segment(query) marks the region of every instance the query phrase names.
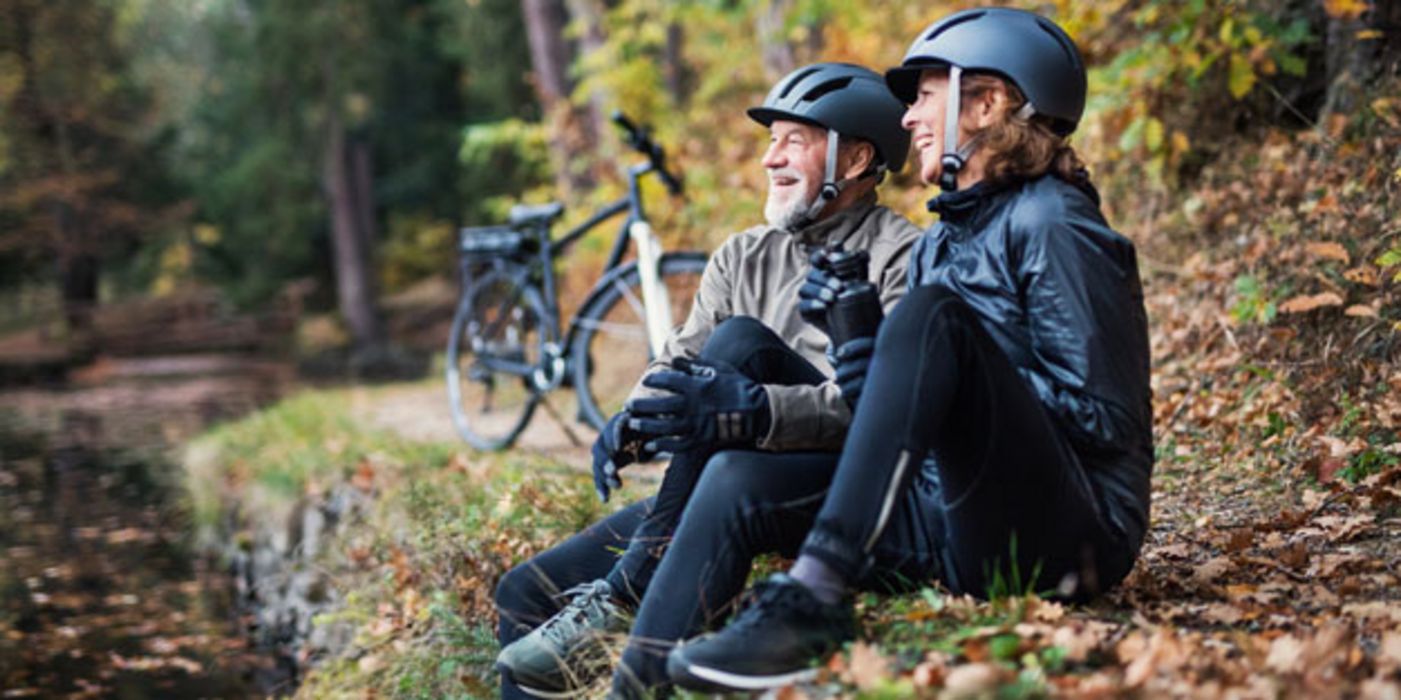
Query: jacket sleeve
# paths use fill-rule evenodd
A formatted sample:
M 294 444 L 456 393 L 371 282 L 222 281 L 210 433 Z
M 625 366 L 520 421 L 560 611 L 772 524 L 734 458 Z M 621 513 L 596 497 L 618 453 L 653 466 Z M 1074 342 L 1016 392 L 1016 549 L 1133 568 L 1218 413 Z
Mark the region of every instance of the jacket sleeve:
M 669 334 L 663 346 L 662 353 L 651 361 L 630 394 L 628 400 L 661 395 L 665 392 L 644 386 L 640 380 L 653 373 L 667 368 L 672 360 L 678 357 L 695 358 L 717 325 L 732 315 L 733 265 L 736 251 L 733 237 L 713 254 L 708 261 L 689 314 L 685 322 Z
M 816 386 L 794 385 L 764 385 L 769 398 L 771 422 L 769 433 L 756 444 L 760 449 L 776 451 L 815 450 L 840 451 L 850 425 L 851 411 L 834 380 L 830 379 Z M 870 278 L 878 287 L 883 310 L 888 314 L 907 291 L 906 271 L 914 236 L 898 236 L 899 243 L 882 259 L 874 260 Z M 903 219 L 892 215 L 896 225 L 909 227 L 911 232 L 917 231 Z
M 1146 321 L 1133 244 L 1108 228 L 1100 218 L 1066 210 L 1013 218 L 1014 248 L 1021 249 L 1017 269 L 1018 283 L 1025 300 L 1033 363 L 1019 369 L 1033 391 L 1079 446 L 1097 451 L 1122 451 L 1138 444 L 1150 428 L 1137 408 L 1147 387 Z

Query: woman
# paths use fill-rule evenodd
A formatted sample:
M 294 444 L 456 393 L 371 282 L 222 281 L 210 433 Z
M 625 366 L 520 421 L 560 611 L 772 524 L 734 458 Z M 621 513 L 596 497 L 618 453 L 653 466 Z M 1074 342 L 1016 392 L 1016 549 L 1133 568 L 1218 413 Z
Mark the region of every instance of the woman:
M 921 180 L 944 190 L 928 204 L 940 217 L 912 252 L 909 293 L 881 324 L 876 339 L 854 339 L 836 350 L 838 378 L 846 395 L 858 399 L 848 440 L 826 493 L 803 512 L 811 524 L 793 568 L 762 583 L 753 603 L 720 633 L 672 650 L 667 668 L 674 683 L 698 689 L 761 689 L 810 677 L 813 658 L 833 651 L 855 634 L 848 591 L 879 581 L 941 582 L 955 592 L 984 595 L 1032 590 L 1080 600 L 1120 581 L 1132 567 L 1147 528 L 1152 454 L 1148 346 L 1145 315 L 1133 244 L 1107 226 L 1079 158 L 1065 141 L 1083 115 L 1086 73 L 1075 45 L 1057 25 L 1035 14 L 1011 9 L 978 9 L 953 14 L 920 33 L 900 66 L 886 73 L 887 85 L 909 107 L 903 122 L 921 156 Z M 773 528 L 751 527 L 752 511 L 737 513 L 726 544 L 697 533 L 718 527 L 683 516 L 672 550 L 697 542 L 751 553 L 772 547 Z M 699 490 L 736 487 L 709 466 Z M 840 291 L 845 283 L 818 273 L 813 285 Z M 795 494 L 766 496 L 799 503 L 802 480 L 795 475 Z M 749 460 L 747 470 L 784 468 Z

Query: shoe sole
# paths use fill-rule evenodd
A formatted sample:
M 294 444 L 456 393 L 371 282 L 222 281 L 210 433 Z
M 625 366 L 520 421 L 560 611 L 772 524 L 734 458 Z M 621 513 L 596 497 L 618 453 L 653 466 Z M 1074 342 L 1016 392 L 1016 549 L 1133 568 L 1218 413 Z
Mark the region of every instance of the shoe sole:
M 526 694 L 531 696 L 548 700 L 570 700 L 574 698 L 581 698 L 586 696 L 586 690 L 581 689 L 558 691 L 549 691 L 530 687 L 519 683 L 515 683 L 516 687 Z
M 531 696 L 548 700 L 567 700 L 584 697 L 588 691 L 584 688 L 568 688 L 557 690 L 553 690 L 535 687 L 517 680 L 511 670 L 503 664 L 498 664 L 497 669 L 504 679 L 508 681 L 524 693 Z
M 744 675 L 685 662 L 669 664 L 669 673 L 678 684 L 700 690 L 712 691 L 717 690 L 763 691 L 809 681 L 817 677 L 819 669 L 812 668 L 772 675 Z M 681 682 L 682 681 L 699 681 L 699 683 Z M 696 687 L 702 685 L 709 686 L 704 688 Z

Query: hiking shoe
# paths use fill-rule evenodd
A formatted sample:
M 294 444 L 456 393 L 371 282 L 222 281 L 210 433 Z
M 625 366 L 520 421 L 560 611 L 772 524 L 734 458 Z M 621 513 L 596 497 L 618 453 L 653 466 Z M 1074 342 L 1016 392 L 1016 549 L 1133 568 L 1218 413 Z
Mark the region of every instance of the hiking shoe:
M 812 663 L 838 650 L 843 643 L 854 638 L 855 623 L 851 608 L 847 603 L 824 604 L 799 582 L 784 574 L 776 574 L 755 588 L 755 601 L 740 612 L 733 622 L 719 632 L 674 649 L 668 656 L 668 673 L 674 683 L 685 688 L 704 691 L 759 691 L 811 680 L 819 670 Z
M 630 624 L 626 610 L 614 600 L 611 585 L 601 579 L 565 590 L 570 599 L 565 607 L 531 632 L 502 649 L 496 662 L 498 669 L 524 691 L 537 697 L 552 698 L 572 697 L 585 689 L 610 667 L 606 637 L 627 633 Z

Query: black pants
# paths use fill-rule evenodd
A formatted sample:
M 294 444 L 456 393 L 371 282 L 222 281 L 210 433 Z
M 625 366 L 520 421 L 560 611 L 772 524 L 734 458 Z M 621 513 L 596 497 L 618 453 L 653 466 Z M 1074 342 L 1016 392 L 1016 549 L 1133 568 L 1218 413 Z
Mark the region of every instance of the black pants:
M 976 313 L 955 294 L 937 286 L 912 290 L 881 327 L 871 369 L 828 494 L 801 552 L 818 557 L 855 582 L 871 564 L 882 565 L 876 546 L 893 522 L 942 519 L 947 544 L 945 580 L 954 590 L 982 596 L 1000 581 L 1044 591 L 1055 588 L 1068 597 L 1084 597 L 1117 582 L 1128 573 L 1140 544 L 1108 523 L 1090 476 L 1066 437 L 983 326 Z M 940 507 L 911 515 L 899 509 L 927 454 L 934 458 L 942 496 Z
M 496 599 L 499 614 L 498 639 L 504 647 L 558 611 L 564 602 L 560 593 L 575 585 L 606 577 L 614 589 L 640 606 L 663 553 L 712 453 L 704 450 L 674 454 L 655 497 L 631 505 L 508 572 L 498 585 Z M 725 362 L 759 383 L 788 385 L 821 383 L 826 377 L 756 319 L 735 316 L 719 324 L 699 354 L 702 359 Z M 502 697 L 525 697 L 503 679 Z M 835 464 L 835 454 L 825 458 Z
M 940 580 L 956 592 L 986 595 L 999 577 L 1006 585 L 1043 591 L 1069 580 L 1064 592 L 1076 598 L 1121 580 L 1136 557 L 1137 542 L 1123 537 L 1104 522 L 1089 476 L 1059 429 L 967 305 L 946 290 L 921 287 L 904 299 L 882 326 L 871 371 L 839 461 L 826 454 L 721 452 L 709 461 L 643 602 L 622 661 L 647 683 L 663 682 L 665 651 L 718 620 L 741 589 L 755 555 L 768 552 L 813 554 L 832 566 L 857 588 L 900 589 Z

